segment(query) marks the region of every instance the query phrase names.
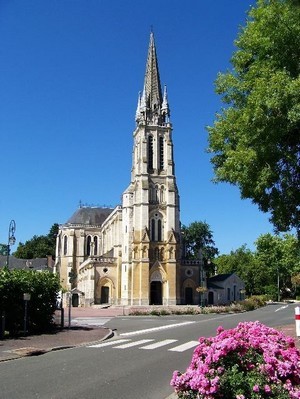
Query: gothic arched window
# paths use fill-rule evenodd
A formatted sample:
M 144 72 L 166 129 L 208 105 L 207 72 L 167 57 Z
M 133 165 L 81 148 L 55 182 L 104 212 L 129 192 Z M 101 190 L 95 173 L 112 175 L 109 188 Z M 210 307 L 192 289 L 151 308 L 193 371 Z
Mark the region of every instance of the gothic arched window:
M 158 218 L 157 225 L 157 241 L 162 241 L 162 221 L 159 219 Z
M 151 241 L 156 241 L 155 238 L 155 226 L 156 224 L 155 219 L 151 219 Z
M 163 239 L 163 222 L 162 217 L 160 214 L 156 213 L 157 214 L 154 214 L 150 221 L 150 233 L 151 241 L 162 241 Z
M 97 256 L 98 252 L 98 238 L 96 235 L 94 238 L 94 255 Z
M 67 255 L 68 247 L 68 237 L 66 236 L 64 236 L 63 243 L 63 254 L 66 255 Z
M 164 169 L 164 141 L 163 137 L 160 137 L 159 140 L 159 169 L 162 170 Z
M 153 136 L 150 135 L 148 138 L 148 171 L 153 170 L 153 157 L 154 153 L 153 148 Z
M 164 186 L 161 186 L 160 193 L 160 201 L 162 204 L 165 200 L 165 190 Z
M 91 236 L 87 236 L 86 245 L 86 255 L 89 256 L 91 255 Z

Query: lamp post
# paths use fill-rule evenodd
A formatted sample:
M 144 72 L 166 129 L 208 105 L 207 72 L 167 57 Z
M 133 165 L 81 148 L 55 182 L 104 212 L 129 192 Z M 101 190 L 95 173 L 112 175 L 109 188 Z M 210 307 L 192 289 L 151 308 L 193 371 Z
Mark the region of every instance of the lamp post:
M 10 246 L 15 244 L 16 240 L 15 235 L 16 228 L 16 224 L 14 220 L 11 220 L 10 224 L 9 225 L 8 237 L 7 252 L 7 260 L 6 265 L 8 269 L 9 267 L 10 247 Z
M 203 261 L 203 256 L 202 251 L 200 248 L 198 253 L 199 263 L 199 285 L 196 289 L 199 295 L 199 306 L 202 307 L 203 307 L 203 294 L 204 290 L 203 283 L 203 266 L 204 262 Z

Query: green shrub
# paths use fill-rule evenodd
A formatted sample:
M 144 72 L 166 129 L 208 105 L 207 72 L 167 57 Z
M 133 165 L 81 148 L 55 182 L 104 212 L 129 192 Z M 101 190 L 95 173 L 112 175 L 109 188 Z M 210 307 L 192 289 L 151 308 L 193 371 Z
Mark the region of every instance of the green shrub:
M 59 280 L 58 276 L 48 272 L 39 272 L 31 270 L 14 270 L 0 269 L 0 312 L 5 314 L 5 328 L 13 337 L 23 331 L 24 315 L 24 310 L 25 302 L 23 298 L 24 293 L 28 293 L 32 296 L 28 302 L 28 330 L 31 332 L 42 332 L 47 330 L 53 325 L 53 317 L 56 307 L 57 294 L 60 288 Z
M 243 308 L 247 311 L 249 311 L 257 309 L 266 305 L 267 300 L 266 296 L 262 295 L 260 296 L 252 296 L 246 299 L 240 303 Z

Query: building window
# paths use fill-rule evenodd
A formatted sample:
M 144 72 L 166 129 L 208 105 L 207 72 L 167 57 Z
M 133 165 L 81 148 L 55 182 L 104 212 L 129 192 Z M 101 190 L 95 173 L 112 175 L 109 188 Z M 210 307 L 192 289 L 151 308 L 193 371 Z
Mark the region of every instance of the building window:
M 156 222 L 155 224 L 155 219 L 151 219 L 151 241 L 155 241 L 155 228 Z
M 154 153 L 153 148 L 153 136 L 150 135 L 148 138 L 148 170 L 151 171 L 153 170 L 153 157 Z
M 159 169 L 162 170 L 164 169 L 164 141 L 163 137 L 160 137 L 159 140 Z
M 66 255 L 67 255 L 68 245 L 68 240 L 67 236 L 64 236 L 63 243 L 63 254 Z
M 89 236 L 87 237 L 86 246 L 86 255 L 89 256 L 91 255 L 91 236 Z
M 162 241 L 162 223 L 160 219 L 157 222 L 157 239 L 158 241 Z
M 150 233 L 151 241 L 162 241 L 163 239 L 163 225 L 161 215 L 157 214 L 156 214 L 151 218 L 150 225 Z
M 98 238 L 96 235 L 94 238 L 94 255 L 97 256 L 98 252 Z
M 164 186 L 161 186 L 160 193 L 160 201 L 162 204 L 165 200 L 165 190 Z

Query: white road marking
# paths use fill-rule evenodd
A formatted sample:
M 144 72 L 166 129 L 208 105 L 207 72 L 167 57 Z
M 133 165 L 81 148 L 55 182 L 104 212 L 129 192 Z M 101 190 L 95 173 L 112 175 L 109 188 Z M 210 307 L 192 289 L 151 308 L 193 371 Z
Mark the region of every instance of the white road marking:
M 285 309 L 289 306 L 287 305 L 283 306 L 281 306 L 281 307 L 275 310 L 275 312 Z
M 199 345 L 199 341 L 190 341 L 178 346 L 167 350 L 170 350 L 168 351 L 182 352 L 186 350 L 194 347 L 198 345 Z
M 111 347 L 114 349 L 126 349 L 134 347 L 139 346 L 139 349 L 149 350 L 153 350 L 161 347 L 169 345 L 178 341 L 177 339 L 167 339 L 151 343 L 152 344 L 144 345 L 145 344 L 156 340 L 153 339 L 146 339 L 135 341 L 130 340 L 132 339 L 118 339 L 120 340 L 115 340 L 92 345 L 85 346 L 88 348 L 94 348 Z M 183 352 L 196 346 L 199 344 L 199 341 L 189 341 L 185 343 L 172 348 L 168 349 L 168 351 L 179 352 Z
M 105 324 L 113 318 L 111 317 L 78 317 L 71 320 L 71 324 L 76 325 L 80 325 L 87 326 L 91 325 L 96 326 L 101 326 Z
M 127 342 L 131 340 L 129 339 L 122 339 L 118 340 L 112 341 L 96 344 L 87 346 L 89 348 L 99 348 L 103 347 L 116 345 L 123 342 Z
M 161 341 L 151 344 L 141 347 L 140 349 L 150 350 L 158 348 L 178 341 L 179 340 L 173 339 L 168 339 Z
M 120 336 L 130 336 L 147 333 L 157 331 L 159 331 L 176 327 L 180 327 L 196 323 L 196 321 L 188 321 L 190 322 L 179 323 L 161 326 L 162 327 L 157 327 L 146 329 L 134 331 L 126 333 L 121 333 Z
M 154 339 L 143 339 L 145 340 L 141 340 L 133 342 L 132 342 L 125 344 L 117 346 L 114 346 L 115 349 L 124 349 L 136 346 L 141 345 L 148 342 L 154 341 Z

